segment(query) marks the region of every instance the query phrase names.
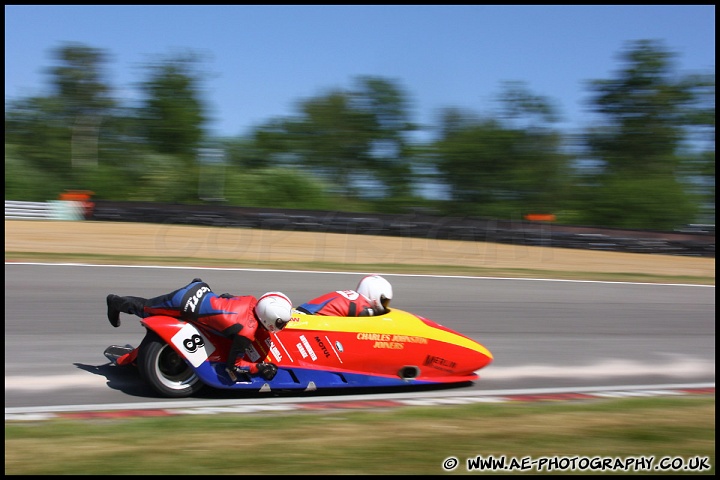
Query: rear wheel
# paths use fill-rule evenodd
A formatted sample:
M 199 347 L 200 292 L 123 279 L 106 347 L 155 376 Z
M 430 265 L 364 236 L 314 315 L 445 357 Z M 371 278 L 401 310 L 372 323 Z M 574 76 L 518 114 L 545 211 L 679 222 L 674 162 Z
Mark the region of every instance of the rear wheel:
M 141 376 L 155 391 L 166 397 L 177 398 L 188 397 L 199 391 L 204 386 L 192 368 L 175 350 L 152 331 L 148 331 L 139 348 L 137 360 L 138 368 Z

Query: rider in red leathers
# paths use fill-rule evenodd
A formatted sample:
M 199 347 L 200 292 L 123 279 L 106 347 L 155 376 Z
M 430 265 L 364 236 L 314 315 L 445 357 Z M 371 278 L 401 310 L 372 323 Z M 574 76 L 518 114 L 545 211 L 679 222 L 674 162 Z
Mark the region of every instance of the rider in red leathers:
M 273 364 L 262 362 L 255 364 L 242 359 L 245 351 L 255 339 L 255 334 L 260 323 L 269 331 L 274 332 L 283 329 L 291 317 L 292 304 L 288 297 L 279 292 L 268 292 L 257 299 L 253 296 L 236 296 L 229 294 L 216 295 L 202 279 L 196 278 L 187 286 L 166 294 L 149 299 L 140 297 L 122 296 L 111 294 L 107 296 L 108 319 L 115 328 L 120 325 L 119 312 L 133 314 L 143 318 L 156 315 L 164 315 L 200 324 L 233 339 L 226 366 L 226 370 L 230 378 L 236 382 L 244 373 L 259 374 L 266 380 L 271 380 L 277 372 L 277 367 Z
M 356 290 L 340 290 L 327 293 L 301 305 L 296 309 L 302 312 L 317 315 L 344 316 L 371 316 L 380 315 L 389 311 L 389 304 L 393 294 L 391 284 L 380 275 L 368 275 L 360 281 Z

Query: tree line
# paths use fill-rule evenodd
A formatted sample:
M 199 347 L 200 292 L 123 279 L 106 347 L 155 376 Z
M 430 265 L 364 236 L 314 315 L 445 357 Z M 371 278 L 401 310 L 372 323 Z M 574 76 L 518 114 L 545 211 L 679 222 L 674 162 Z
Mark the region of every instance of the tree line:
M 449 106 L 438 115 L 437 125 L 422 128 L 412 120 L 408 95 L 397 81 L 375 76 L 357 76 L 349 88 L 333 88 L 298 103 L 295 115 L 271 119 L 239 137 L 213 137 L 207 132 L 208 113 L 202 94 L 206 75 L 201 57 L 185 52 L 162 57 L 144 66 L 139 98 L 128 105 L 115 98 L 104 69 L 108 61 L 107 52 L 81 44 L 64 44 L 52 51 L 55 64 L 47 70 L 52 88 L 49 95 L 5 100 L 5 200 L 47 201 L 70 189 L 92 190 L 96 199 L 197 204 L 219 202 L 228 205 L 388 213 L 423 211 L 440 215 L 519 219 L 529 214 L 552 214 L 558 223 L 639 229 L 670 230 L 686 223 L 714 223 L 715 187 L 714 137 L 715 123 L 714 73 L 677 73 L 673 53 L 656 40 L 630 41 L 619 54 L 620 66 L 612 78 L 589 81 L 590 106 L 598 121 L 582 132 L 564 133 L 557 126 L 559 116 L 550 99 L 532 92 L 520 81 L 503 82 L 496 112 L 480 113 Z M 415 140 L 417 131 L 432 131 L 432 140 Z M 418 187 L 432 184 L 440 194 L 426 195 Z

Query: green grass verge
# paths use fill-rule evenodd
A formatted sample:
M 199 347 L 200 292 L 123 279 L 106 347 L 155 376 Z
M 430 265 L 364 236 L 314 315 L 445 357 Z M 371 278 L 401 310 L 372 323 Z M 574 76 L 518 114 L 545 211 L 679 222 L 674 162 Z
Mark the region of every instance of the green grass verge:
M 538 460 L 546 456 L 624 459 L 631 457 L 654 457 L 656 466 L 662 457 L 679 458 L 686 462 L 702 456 L 712 468 L 701 473 L 715 474 L 715 397 L 709 396 L 666 397 L 499 404 L 481 403 L 457 406 L 423 407 L 398 407 L 376 410 L 335 410 L 258 414 L 183 415 L 175 417 L 78 420 L 51 420 L 43 422 L 5 422 L 5 473 L 18 475 L 85 474 L 162 474 L 185 475 L 229 474 L 242 475 L 281 474 L 444 474 L 443 460 L 455 456 L 460 464 L 452 473 L 468 473 L 467 460 L 482 456 Z M 652 473 L 648 471 L 555 471 L 551 473 Z M 695 471 L 666 473 L 699 473 Z
M 123 256 L 80 254 L 57 254 L 41 252 L 5 252 L 5 261 L 56 262 L 69 262 L 103 264 L 142 265 L 179 265 L 191 267 L 245 268 L 326 271 L 343 271 L 374 272 L 406 274 L 453 275 L 484 277 L 519 278 L 547 278 L 571 280 L 613 281 L 624 282 L 715 285 L 715 278 L 703 276 L 659 275 L 619 272 L 572 272 L 562 271 L 525 269 L 470 267 L 442 265 L 368 264 L 346 264 L 326 262 L 249 262 L 227 259 L 145 256 Z

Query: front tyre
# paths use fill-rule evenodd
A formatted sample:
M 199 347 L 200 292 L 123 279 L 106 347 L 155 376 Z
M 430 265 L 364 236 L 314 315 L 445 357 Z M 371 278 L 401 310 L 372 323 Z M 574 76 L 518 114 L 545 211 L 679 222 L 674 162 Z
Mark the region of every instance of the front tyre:
M 190 396 L 199 391 L 203 386 L 202 382 L 190 365 L 169 345 L 149 329 L 138 350 L 137 363 L 140 375 L 153 389 L 164 397 L 177 398 L 182 398 Z

